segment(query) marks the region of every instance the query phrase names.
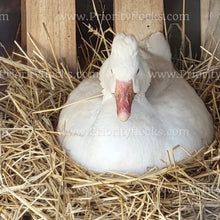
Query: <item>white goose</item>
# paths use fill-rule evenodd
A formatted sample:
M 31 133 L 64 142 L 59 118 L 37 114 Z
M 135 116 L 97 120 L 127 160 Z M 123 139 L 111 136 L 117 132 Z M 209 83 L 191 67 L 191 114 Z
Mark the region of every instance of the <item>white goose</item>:
M 69 134 L 60 136 L 60 142 L 72 158 L 85 167 L 91 170 L 100 172 L 113 171 L 117 171 L 133 173 L 141 173 L 145 172 L 147 167 L 157 166 L 162 168 L 165 164 L 162 161 L 168 161 L 167 154 L 167 150 L 171 151 L 173 147 L 180 145 L 190 152 L 200 148 L 206 144 L 211 142 L 213 138 L 213 124 L 212 119 L 204 104 L 190 85 L 175 72 L 171 60 L 171 55 L 169 46 L 164 37 L 161 33 L 154 34 L 144 43 L 144 47 L 139 46 L 134 36 L 118 33 L 113 41 L 111 55 L 103 64 L 100 71 L 100 76 L 86 79 L 69 95 L 67 104 L 89 97 L 103 93 L 103 97 L 93 99 L 73 105 L 62 110 L 59 118 L 58 131 Z M 187 154 L 178 147 L 174 152 L 176 161 L 186 158 Z

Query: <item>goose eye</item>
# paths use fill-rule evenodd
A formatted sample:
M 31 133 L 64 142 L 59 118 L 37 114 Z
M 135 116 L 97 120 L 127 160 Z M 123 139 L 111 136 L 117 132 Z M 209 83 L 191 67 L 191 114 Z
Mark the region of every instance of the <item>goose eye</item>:
M 139 68 L 136 73 L 136 76 L 139 72 Z

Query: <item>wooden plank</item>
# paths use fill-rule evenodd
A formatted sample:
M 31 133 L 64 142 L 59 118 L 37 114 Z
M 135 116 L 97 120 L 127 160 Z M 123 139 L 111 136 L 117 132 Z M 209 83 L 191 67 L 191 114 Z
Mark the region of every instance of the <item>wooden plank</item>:
M 201 8 L 200 6 L 201 14 L 201 42 L 202 46 L 203 46 L 211 52 L 214 50 L 220 38 L 220 27 L 219 29 L 220 23 L 220 1 L 218 0 L 208 0 L 210 1 L 205 0 L 201 0 Z M 215 54 L 219 59 L 220 57 L 220 46 L 218 46 L 218 47 Z M 211 39 L 212 41 L 211 45 L 210 43 Z
M 64 61 L 69 67 L 73 72 L 76 68 L 76 28 L 74 14 L 75 16 L 75 0 L 64 0 L 60 1 L 48 0 L 22 0 L 23 9 L 23 13 L 25 13 L 25 18 L 22 19 L 26 21 L 22 29 L 24 33 L 25 30 L 28 31 L 43 54 L 48 60 L 54 62 L 53 57 L 50 48 L 50 44 L 43 26 L 43 23 L 45 23 L 49 33 L 55 53 L 59 61 Z M 27 53 L 31 55 L 34 48 L 29 39 L 27 37 Z M 22 33 L 22 39 L 23 45 L 25 45 L 26 38 L 26 34 Z
M 206 35 L 206 31 L 208 24 L 209 19 L 210 1 L 205 0 L 201 0 L 200 3 L 201 19 L 201 45 L 204 46 L 205 44 Z
M 117 32 L 123 32 L 129 34 L 134 34 L 139 41 L 144 39 L 153 33 L 160 31 L 163 31 L 163 0 L 135 0 L 137 1 L 129 0 L 114 0 L 114 30 Z

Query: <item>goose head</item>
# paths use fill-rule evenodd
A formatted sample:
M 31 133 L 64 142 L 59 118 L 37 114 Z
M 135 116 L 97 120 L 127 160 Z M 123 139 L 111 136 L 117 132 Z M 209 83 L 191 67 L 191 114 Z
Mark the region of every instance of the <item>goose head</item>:
M 137 39 L 132 35 L 125 35 L 124 33 L 120 33 L 115 36 L 112 45 L 112 49 L 109 58 L 105 61 L 100 70 L 100 79 L 103 90 L 104 99 L 110 97 L 114 97 L 116 102 L 117 112 L 118 119 L 123 122 L 128 120 L 131 114 L 131 110 L 133 101 L 136 96 L 140 95 L 144 95 L 150 83 L 149 69 L 146 62 L 141 57 L 139 53 L 139 49 Z

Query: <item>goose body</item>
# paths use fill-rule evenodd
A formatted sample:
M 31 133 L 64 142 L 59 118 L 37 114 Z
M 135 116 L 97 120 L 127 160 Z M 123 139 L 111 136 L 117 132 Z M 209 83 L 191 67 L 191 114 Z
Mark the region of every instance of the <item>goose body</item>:
M 64 133 L 59 138 L 62 145 L 73 159 L 88 169 L 99 172 L 116 171 L 134 173 L 144 173 L 147 167 L 157 166 L 162 168 L 165 164 L 161 160 L 168 161 L 167 152 L 172 150 L 176 146 L 181 145 L 189 152 L 196 150 L 211 142 L 213 138 L 213 124 L 212 119 L 204 104 L 193 89 L 174 69 L 171 60 L 171 55 L 169 46 L 164 37 L 161 33 L 154 34 L 146 41 L 139 46 L 134 36 L 118 33 L 114 39 L 110 56 L 101 67 L 99 75 L 84 80 L 68 97 L 67 104 L 102 93 L 104 97 L 99 97 L 64 108 L 60 113 L 57 131 Z M 175 160 L 178 161 L 187 157 L 187 154 L 178 147 L 174 152 Z

